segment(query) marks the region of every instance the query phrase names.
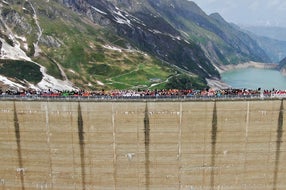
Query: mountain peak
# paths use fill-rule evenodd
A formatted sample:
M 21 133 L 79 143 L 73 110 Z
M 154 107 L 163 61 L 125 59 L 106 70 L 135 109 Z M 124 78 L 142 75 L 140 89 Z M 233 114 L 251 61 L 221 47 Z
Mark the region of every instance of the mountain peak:
M 213 13 L 209 15 L 211 17 L 217 20 L 222 22 L 226 22 L 224 18 L 218 13 L 216 12 L 217 13 Z

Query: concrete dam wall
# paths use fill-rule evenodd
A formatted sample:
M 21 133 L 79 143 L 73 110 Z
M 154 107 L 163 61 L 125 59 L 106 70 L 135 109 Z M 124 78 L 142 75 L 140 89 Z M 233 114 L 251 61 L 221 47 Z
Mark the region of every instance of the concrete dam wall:
M 59 190 L 187 190 L 286 190 L 286 168 L 285 102 L 281 100 L 202 101 L 171 101 L 87 102 L 68 101 L 64 102 L 50 101 L 18 101 L 0 101 L 0 190 L 42 190 L 46 189 Z

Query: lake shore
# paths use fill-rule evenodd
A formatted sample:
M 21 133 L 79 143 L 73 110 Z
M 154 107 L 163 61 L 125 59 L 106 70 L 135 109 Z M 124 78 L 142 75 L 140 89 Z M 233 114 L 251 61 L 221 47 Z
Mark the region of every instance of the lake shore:
M 207 81 L 208 86 L 212 89 L 217 90 L 232 88 L 231 86 L 225 83 L 221 80 L 217 79 L 206 79 Z
M 249 61 L 251 62 L 247 62 L 234 65 L 235 64 L 230 65 L 226 65 L 220 66 L 218 68 L 219 72 L 221 73 L 234 70 L 241 69 L 251 68 L 268 69 L 276 69 L 278 68 L 278 64 L 268 63 L 264 63 Z
M 267 63 L 263 63 L 250 61 L 251 62 L 247 62 L 234 65 L 225 65 L 217 67 L 217 69 L 219 72 L 221 74 L 228 71 L 251 68 L 266 69 L 276 70 L 278 68 L 278 64 Z M 232 88 L 232 86 L 226 83 L 221 80 L 217 79 L 207 79 L 208 86 L 213 89 L 223 89 Z

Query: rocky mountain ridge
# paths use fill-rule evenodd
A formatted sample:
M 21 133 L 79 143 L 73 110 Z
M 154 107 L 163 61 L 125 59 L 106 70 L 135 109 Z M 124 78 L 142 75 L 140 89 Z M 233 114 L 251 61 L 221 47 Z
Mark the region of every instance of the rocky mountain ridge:
M 173 0 L 144 1 L 132 0 L 33 0 L 20 1 L 16 0 L 1 0 L 0 36 L 1 46 L 1 56 L 0 75 L 21 87 L 51 88 L 55 89 L 74 88 L 92 89 L 111 88 L 147 88 L 151 87 L 164 88 L 164 84 L 168 83 L 168 78 L 181 74 L 186 74 L 191 77 L 195 86 L 198 82 L 205 86 L 208 79 L 220 80 L 219 67 L 224 65 L 241 63 L 249 61 L 268 62 L 269 58 L 254 40 L 234 26 L 228 23 L 218 14 L 207 15 L 194 3 L 189 1 Z M 38 71 L 38 77 L 33 77 L 28 81 L 29 76 L 15 74 L 8 66 L 11 59 L 22 60 L 20 67 L 32 67 L 29 63 L 34 63 L 33 69 Z M 152 83 L 152 78 L 159 78 L 161 82 L 157 84 Z
M 286 76 L 286 57 L 280 61 L 279 64 L 279 69 L 282 74 Z

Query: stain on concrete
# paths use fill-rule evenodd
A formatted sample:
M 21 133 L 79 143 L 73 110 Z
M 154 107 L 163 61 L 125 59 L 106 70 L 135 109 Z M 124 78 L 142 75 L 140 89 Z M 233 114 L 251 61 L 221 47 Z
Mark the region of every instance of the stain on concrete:
M 216 151 L 217 133 L 217 109 L 216 102 L 214 102 L 213 114 L 212 123 L 211 146 L 212 146 L 211 153 L 211 176 L 210 183 L 211 189 L 216 189 L 214 188 L 215 174 L 215 168 L 214 170 L 216 163 Z
M 281 102 L 279 113 L 278 120 L 277 133 L 276 146 L 275 163 L 274 175 L 273 186 L 273 190 L 276 190 L 277 188 L 277 182 L 279 170 L 280 158 L 280 153 L 281 145 L 283 142 L 283 118 L 284 120 L 283 111 L 284 111 L 283 100 Z
M 87 189 L 85 187 L 86 182 L 85 179 L 85 149 L 84 134 L 83 119 L 82 115 L 81 106 L 79 102 L 78 105 L 78 133 L 80 149 L 81 166 L 82 188 L 83 188 L 83 190 Z
M 146 186 L 146 190 L 149 190 L 150 186 L 150 154 L 149 150 L 150 142 L 150 122 L 149 118 L 148 107 L 147 102 L 145 108 L 144 126 L 144 133 L 145 137 L 144 141 L 145 145 L 145 176 Z
M 16 104 L 14 100 L 14 124 L 15 134 L 17 146 L 17 150 L 18 158 L 19 168 L 17 170 L 19 177 L 20 175 L 21 183 L 21 189 L 24 190 L 25 190 L 24 179 L 24 172 L 22 156 L 21 142 L 20 127 L 17 113 Z
M 116 122 L 115 118 L 116 116 L 115 105 L 113 102 L 112 107 L 112 124 L 113 136 L 112 134 L 113 138 L 113 176 L 114 184 L 113 189 L 116 190 L 117 188 L 118 180 L 117 176 L 118 174 L 118 170 L 117 166 L 119 165 L 117 162 L 117 151 L 116 134 Z

